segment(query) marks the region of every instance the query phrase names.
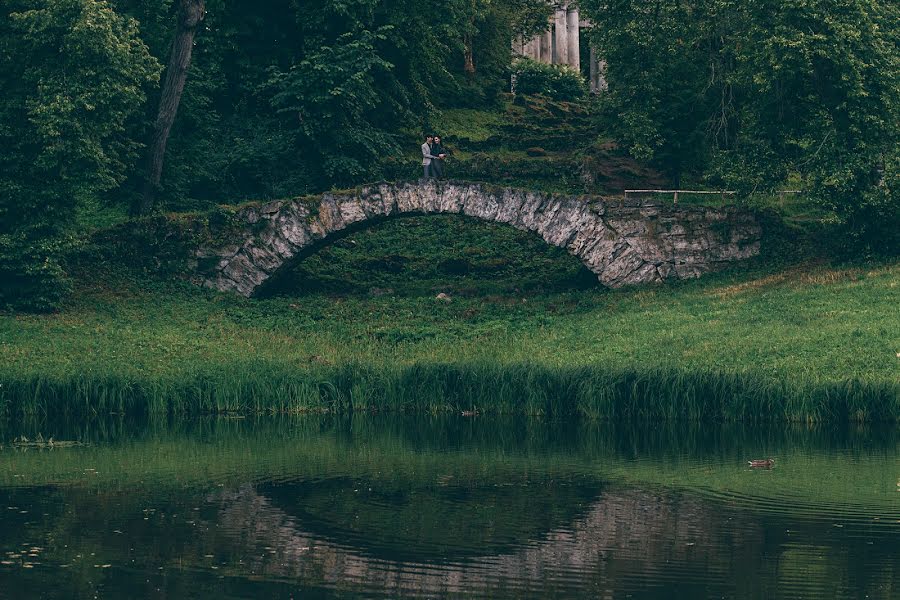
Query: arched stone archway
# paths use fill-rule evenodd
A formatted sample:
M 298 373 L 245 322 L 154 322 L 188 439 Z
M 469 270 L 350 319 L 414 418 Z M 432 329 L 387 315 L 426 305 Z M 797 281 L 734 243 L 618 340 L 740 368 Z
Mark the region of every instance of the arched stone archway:
M 426 182 L 422 183 L 378 184 L 352 191 L 244 206 L 233 215 L 236 228 L 230 238 L 220 244 L 204 246 L 198 250 L 193 281 L 210 288 L 251 296 L 275 274 L 322 245 L 352 229 L 393 217 L 428 214 L 457 214 L 509 225 L 539 235 L 549 244 L 566 249 L 595 274 L 602 285 L 614 287 L 696 277 L 731 262 L 755 256 L 760 250 L 761 228 L 752 212 L 731 208 L 718 209 L 667 205 L 636 199 L 609 199 L 592 196 L 573 196 L 495 187 L 482 184 L 454 182 Z

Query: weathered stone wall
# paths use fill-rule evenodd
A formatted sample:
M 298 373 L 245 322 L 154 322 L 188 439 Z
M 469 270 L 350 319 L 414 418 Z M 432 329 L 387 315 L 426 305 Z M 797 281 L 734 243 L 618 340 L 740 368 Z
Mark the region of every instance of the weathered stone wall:
M 549 244 L 567 249 L 590 269 L 604 286 L 618 287 L 694 277 L 759 253 L 762 230 L 753 213 L 735 208 L 720 209 L 666 205 L 642 200 L 560 195 L 455 182 L 429 182 L 416 184 L 380 184 L 345 193 L 327 193 L 314 199 L 297 199 L 243 207 L 235 214 L 236 233 L 224 243 L 208 245 L 197 250 L 192 280 L 204 286 L 249 296 L 280 270 L 353 227 L 395 216 L 440 213 L 458 214 L 510 225 L 539 235 Z

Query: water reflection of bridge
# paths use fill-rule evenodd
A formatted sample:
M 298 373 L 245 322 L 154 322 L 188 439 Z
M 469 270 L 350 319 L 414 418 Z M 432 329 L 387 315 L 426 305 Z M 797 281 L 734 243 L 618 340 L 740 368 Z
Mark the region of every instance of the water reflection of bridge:
M 394 560 L 375 547 L 380 541 L 372 538 L 368 542 L 346 530 L 346 540 L 337 529 L 327 536 L 308 530 L 304 521 L 249 485 L 221 497 L 220 525 L 233 540 L 250 551 L 243 553 L 255 557 L 243 562 L 258 576 L 345 587 L 359 584 L 393 593 L 459 594 L 504 590 L 507 594 L 522 586 L 544 589 L 544 593 L 587 587 L 599 597 L 612 597 L 612 592 L 641 586 L 641 576 L 652 582 L 675 581 L 689 589 L 692 584 L 708 589 L 716 573 L 729 574 L 722 584 L 730 588 L 736 583 L 735 562 L 752 556 L 758 561 L 765 536 L 761 528 L 752 522 L 736 522 L 738 517 L 711 510 L 710 505 L 695 498 L 627 489 L 605 492 L 570 523 L 562 524 L 498 553 L 454 556 L 451 549 L 443 561 Z

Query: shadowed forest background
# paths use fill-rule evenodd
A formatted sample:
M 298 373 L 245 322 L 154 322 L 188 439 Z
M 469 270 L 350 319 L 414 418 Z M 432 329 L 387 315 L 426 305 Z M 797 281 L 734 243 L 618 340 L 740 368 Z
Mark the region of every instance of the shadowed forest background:
M 263 4 L 217 0 L 7 0 L 0 22 L 0 243 L 0 303 L 42 311 L 56 306 L 69 289 L 71 256 L 92 232 L 128 218 L 161 211 L 194 211 L 243 201 L 294 196 L 384 179 L 406 179 L 418 176 L 417 148 L 423 131 L 440 131 L 453 151 L 452 176 L 560 191 L 615 193 L 627 186 L 688 185 L 738 190 L 741 200 L 788 188 L 803 189 L 803 206 L 795 210 L 828 231 L 838 253 L 860 257 L 895 254 L 898 248 L 900 147 L 900 8 L 885 0 L 739 2 L 732 0 L 633 2 L 582 1 L 580 10 L 595 26 L 586 36 L 607 63 L 608 92 L 591 97 L 580 73 L 513 58 L 509 44 L 516 35 L 530 36 L 545 27 L 551 7 L 541 0 L 349 1 L 274 0 Z M 165 151 L 161 179 L 146 203 L 149 150 L 181 12 L 190 4 L 202 16 L 190 40 L 193 52 Z M 508 93 L 515 72 L 518 95 Z

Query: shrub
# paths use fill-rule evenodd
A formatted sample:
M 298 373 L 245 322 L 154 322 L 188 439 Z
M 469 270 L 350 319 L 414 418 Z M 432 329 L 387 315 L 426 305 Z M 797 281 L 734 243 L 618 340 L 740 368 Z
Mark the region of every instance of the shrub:
M 140 118 L 146 97 L 143 89 L 157 82 L 160 66 L 139 36 L 137 21 L 117 14 L 104 0 L 57 0 L 36 2 L 4 2 L 0 10 L 0 80 L 5 84 L 0 99 L 0 305 L 33 310 L 50 310 L 58 303 L 67 286 L 59 258 L 67 235 L 82 203 L 117 187 L 123 181 L 141 147 L 126 135 L 129 124 Z
M 520 59 L 513 64 L 512 74 L 515 79 L 515 92 L 522 94 L 541 94 L 556 100 L 572 101 L 583 97 L 587 90 L 584 79 L 578 72 L 566 66 L 545 64 L 528 59 Z
M 30 242 L 22 235 L 0 235 L 0 308 L 26 311 L 47 312 L 57 309 L 59 302 L 70 292 L 70 283 L 59 261 L 65 243 L 58 240 L 44 239 L 37 242 Z

